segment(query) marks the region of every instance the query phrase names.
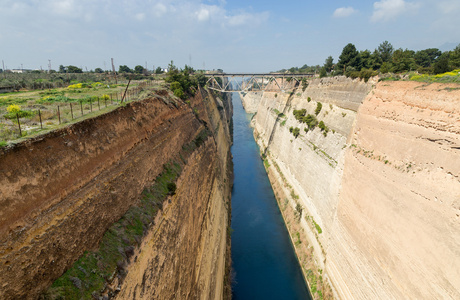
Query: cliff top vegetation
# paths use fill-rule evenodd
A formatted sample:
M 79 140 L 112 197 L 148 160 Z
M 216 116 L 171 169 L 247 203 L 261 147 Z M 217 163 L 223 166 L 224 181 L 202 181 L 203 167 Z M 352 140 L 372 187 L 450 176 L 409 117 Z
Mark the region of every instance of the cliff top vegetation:
M 354 78 L 361 78 L 366 81 L 371 77 L 379 74 L 396 73 L 394 74 L 409 73 L 411 80 L 431 82 L 460 82 L 459 72 L 460 66 L 460 44 L 453 50 L 443 52 L 436 48 L 432 48 L 416 51 L 402 48 L 394 49 L 393 45 L 387 41 L 383 41 L 377 48 L 372 51 L 368 50 L 358 50 L 354 44 L 348 43 L 343 49 L 341 54 L 338 59 L 337 63 L 334 63 L 334 59 L 331 55 L 327 57 L 323 66 L 315 66 L 309 67 L 306 65 L 300 68 L 293 67 L 288 70 L 280 70 L 292 73 L 306 73 L 319 72 L 320 77 L 342 75 Z M 386 76 L 390 79 L 398 79 L 399 77 Z

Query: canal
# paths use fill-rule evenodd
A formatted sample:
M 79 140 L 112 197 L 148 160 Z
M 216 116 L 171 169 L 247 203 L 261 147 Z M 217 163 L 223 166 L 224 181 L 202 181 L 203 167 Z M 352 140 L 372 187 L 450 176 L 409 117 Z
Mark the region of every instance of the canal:
M 311 299 L 305 283 L 292 245 L 289 238 L 289 234 L 285 226 L 269 181 L 259 154 L 259 149 L 253 138 L 253 131 L 249 124 L 251 116 L 244 111 L 240 98 L 237 93 L 233 93 L 233 101 L 234 113 L 233 117 L 234 127 L 234 143 L 231 150 L 233 155 L 234 171 L 234 184 L 232 192 L 232 257 L 234 277 L 232 288 L 233 299 L 239 300 L 250 299 Z

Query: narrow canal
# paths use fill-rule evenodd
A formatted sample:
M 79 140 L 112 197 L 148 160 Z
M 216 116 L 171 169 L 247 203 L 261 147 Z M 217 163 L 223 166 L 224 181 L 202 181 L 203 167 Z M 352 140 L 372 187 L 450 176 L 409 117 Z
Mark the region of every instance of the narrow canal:
M 253 138 L 253 131 L 249 124 L 251 115 L 247 114 L 243 109 L 239 95 L 235 92 L 233 96 L 234 118 L 234 143 L 231 150 L 233 155 L 234 169 L 234 184 L 232 194 L 232 257 L 234 274 L 233 293 L 233 299 L 239 300 L 250 299 L 311 299 L 305 283 L 291 243 L 269 181 L 259 154 L 259 150 Z

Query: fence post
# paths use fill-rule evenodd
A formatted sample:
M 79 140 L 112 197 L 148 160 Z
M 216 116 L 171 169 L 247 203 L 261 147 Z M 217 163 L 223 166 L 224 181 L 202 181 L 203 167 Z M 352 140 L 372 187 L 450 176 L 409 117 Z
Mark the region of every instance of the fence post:
M 110 94 L 111 105 L 113 105 L 113 94 Z
M 83 117 L 83 109 L 82 102 L 84 101 L 80 101 L 81 107 L 81 114 Z
M 42 129 L 43 129 L 42 123 L 41 112 L 39 108 L 39 112 L 38 110 L 39 113 L 39 117 L 41 130 Z
M 90 99 L 90 110 L 92 113 L 92 101 Z
M 22 133 L 20 123 L 19 116 L 17 112 L 16 114 L 18 123 L 19 131 L 19 137 L 22 137 Z
M 61 124 L 60 112 L 60 108 L 58 105 L 57 107 L 58 111 L 57 109 L 58 114 L 59 124 Z
M 70 102 L 71 113 L 72 121 L 74 119 L 73 114 L 72 102 L 71 104 Z
M 99 96 L 97 100 L 98 102 L 98 108 L 100 111 L 100 103 Z
M 104 100 L 105 102 L 105 107 L 107 107 L 107 100 L 105 96 Z

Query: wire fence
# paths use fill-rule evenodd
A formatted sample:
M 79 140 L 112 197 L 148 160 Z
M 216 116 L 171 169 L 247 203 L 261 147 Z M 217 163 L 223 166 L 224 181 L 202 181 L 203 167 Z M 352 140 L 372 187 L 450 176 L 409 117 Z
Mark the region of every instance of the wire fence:
M 83 82 L 101 82 L 105 84 L 124 83 L 126 84 L 130 78 L 137 80 L 143 80 L 151 78 L 151 75 L 131 74 L 125 74 L 121 73 L 116 76 L 110 73 L 49 73 L 45 72 L 35 73 L 10 73 L 4 72 L 0 74 L 0 93 L 4 93 L 17 91 L 25 89 L 30 91 L 34 90 L 47 89 L 64 88 L 74 83 Z
M 0 143 L 4 143 L 7 141 L 26 136 L 45 129 L 54 129 L 59 127 L 59 125 L 69 123 L 82 118 L 89 114 L 93 113 L 112 107 L 119 106 L 120 104 L 136 100 L 138 95 L 147 87 L 151 86 L 154 84 L 151 80 L 141 82 L 136 86 L 127 88 L 123 91 L 105 94 L 103 97 L 90 97 L 66 103 L 57 103 L 51 106 L 40 105 L 35 109 L 26 110 L 19 113 L 10 113 L 3 115 L 0 119 Z

